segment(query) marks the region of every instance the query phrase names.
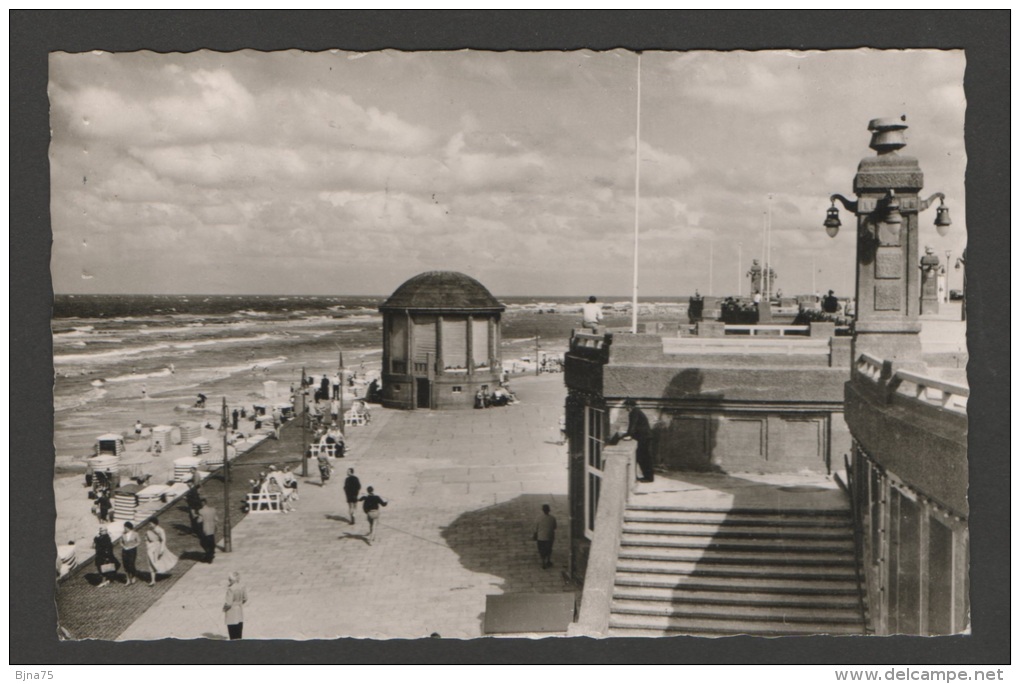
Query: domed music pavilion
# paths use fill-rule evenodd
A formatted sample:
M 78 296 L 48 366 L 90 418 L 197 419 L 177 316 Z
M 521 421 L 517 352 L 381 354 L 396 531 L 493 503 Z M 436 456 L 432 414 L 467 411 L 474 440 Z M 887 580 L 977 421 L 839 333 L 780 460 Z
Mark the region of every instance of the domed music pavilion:
M 406 409 L 425 408 L 441 409 L 473 407 L 475 395 L 479 389 L 491 390 L 498 386 L 502 367 L 500 349 L 500 319 L 505 307 L 478 281 L 462 273 L 447 271 L 430 271 L 415 276 L 403 283 L 379 308 L 383 316 L 383 406 Z

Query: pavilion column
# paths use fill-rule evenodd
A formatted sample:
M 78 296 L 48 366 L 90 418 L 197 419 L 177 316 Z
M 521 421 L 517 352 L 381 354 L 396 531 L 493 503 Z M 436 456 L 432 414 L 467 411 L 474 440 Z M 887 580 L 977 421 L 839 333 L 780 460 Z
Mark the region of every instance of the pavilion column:
M 466 322 L 467 328 L 466 347 L 467 363 L 466 367 L 468 376 L 473 376 L 475 363 L 474 364 L 473 345 L 473 323 L 474 317 L 469 314 Z
M 383 371 L 392 372 L 391 343 L 390 338 L 392 334 L 392 316 L 388 313 L 383 313 Z M 343 378 L 341 378 L 341 392 L 343 389 Z
M 489 332 L 488 336 L 490 367 L 494 369 L 494 366 L 497 360 L 502 361 L 498 357 L 497 353 L 499 349 L 500 340 L 497 339 L 500 329 L 497 323 L 497 316 L 488 316 L 488 326 Z
M 406 337 L 405 372 L 408 375 L 414 375 L 414 366 L 415 360 L 413 355 L 414 345 L 414 328 L 413 319 L 409 310 L 405 311 L 406 325 L 407 332 Z
M 442 315 L 437 315 L 435 324 L 436 342 L 436 374 L 444 373 L 445 367 L 445 363 L 443 345 L 443 337 L 442 332 L 443 320 L 444 320 Z

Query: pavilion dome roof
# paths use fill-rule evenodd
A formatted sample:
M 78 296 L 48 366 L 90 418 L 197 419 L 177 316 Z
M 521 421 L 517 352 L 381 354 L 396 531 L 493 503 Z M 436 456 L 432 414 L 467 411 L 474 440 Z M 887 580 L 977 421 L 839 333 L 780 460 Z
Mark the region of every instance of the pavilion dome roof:
M 498 312 L 506 308 L 478 281 L 462 273 L 450 271 L 429 271 L 412 277 L 398 287 L 388 299 L 379 307 L 380 311 L 389 310 L 482 311 Z

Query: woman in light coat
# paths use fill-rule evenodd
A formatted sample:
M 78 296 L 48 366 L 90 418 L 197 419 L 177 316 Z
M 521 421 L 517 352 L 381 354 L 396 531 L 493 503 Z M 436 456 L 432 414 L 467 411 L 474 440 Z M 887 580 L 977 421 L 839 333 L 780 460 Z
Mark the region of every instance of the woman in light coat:
M 178 559 L 176 555 L 169 551 L 166 544 L 166 532 L 160 527 L 158 519 L 154 517 L 151 525 L 145 532 L 146 546 L 146 553 L 150 570 L 150 577 L 149 586 L 154 586 L 157 574 L 167 574 L 175 566 Z
M 228 576 L 228 585 L 223 607 L 229 638 L 235 640 L 242 638 L 243 624 L 243 607 L 247 600 L 246 590 L 240 582 L 240 574 L 235 571 Z

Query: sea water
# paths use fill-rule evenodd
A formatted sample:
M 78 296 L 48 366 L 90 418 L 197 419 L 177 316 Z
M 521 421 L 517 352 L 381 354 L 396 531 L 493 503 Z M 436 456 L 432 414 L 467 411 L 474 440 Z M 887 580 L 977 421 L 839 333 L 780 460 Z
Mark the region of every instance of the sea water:
M 279 402 L 288 400 L 291 387 L 299 384 L 302 371 L 318 379 L 336 372 L 342 355 L 345 368 L 362 376 L 381 370 L 382 318 L 377 308 L 386 297 L 326 296 L 56 295 L 52 322 L 54 374 L 54 442 L 58 467 L 91 455 L 97 435 L 110 432 L 131 434 L 136 419 L 147 426 L 185 422 L 219 423 L 223 399 L 231 410 L 264 402 L 263 383 L 269 379 L 278 382 Z M 566 349 L 571 329 L 579 326 L 580 297 L 511 297 L 499 299 L 508 307 L 502 318 L 503 360 L 532 355 L 538 348 L 547 353 L 559 354 Z M 607 316 L 606 325 L 628 325 L 629 316 Z M 199 392 L 207 396 L 205 411 L 193 408 Z
M 346 368 L 364 373 L 379 368 L 381 357 L 381 316 L 376 308 L 384 299 L 367 297 L 235 296 L 56 296 L 52 323 L 54 375 L 54 443 L 58 462 L 90 454 L 97 435 L 105 432 L 128 432 L 137 419 L 149 426 L 184 421 L 218 422 L 223 397 L 231 409 L 263 402 L 263 381 L 277 380 L 281 400 L 288 399 L 290 386 L 299 384 L 302 367 L 310 374 L 336 373 L 342 352 Z M 200 392 L 207 396 L 205 412 L 192 409 Z

